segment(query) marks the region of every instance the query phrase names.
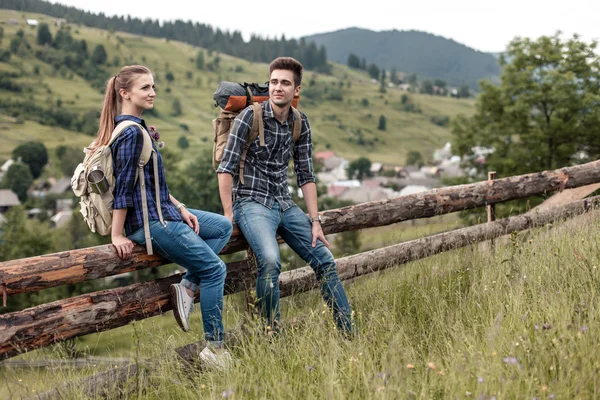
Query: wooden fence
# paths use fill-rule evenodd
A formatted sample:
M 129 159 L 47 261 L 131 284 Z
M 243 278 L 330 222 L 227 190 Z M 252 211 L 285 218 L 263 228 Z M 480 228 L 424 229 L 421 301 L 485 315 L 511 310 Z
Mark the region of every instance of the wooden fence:
M 133 321 L 158 315 L 172 309 L 167 290 L 169 285 L 180 280 L 181 274 L 119 288 L 90 293 L 33 307 L 23 310 L 0 315 L 0 360 L 28 351 L 79 336 L 116 328 Z M 381 201 L 365 203 L 322 212 L 324 234 L 329 234 L 372 227 L 383 226 L 411 219 L 423 218 L 491 205 L 521 198 L 590 185 L 600 182 L 600 160 L 586 164 L 554 170 L 443 188 Z M 0 287 L 10 302 L 10 296 L 119 274 L 161 265 L 170 262 L 158 255 L 148 256 L 142 246 L 136 246 L 131 260 L 123 261 L 117 257 L 112 245 L 101 246 L 15 260 L 0 263 Z M 536 226 L 568 216 L 585 212 L 599 202 L 598 198 L 592 198 L 545 210 L 456 230 L 336 260 L 341 279 L 348 279 L 452 249 Z M 280 277 L 281 297 L 314 288 L 316 283 L 310 266 L 282 273 Z M 254 284 L 253 272 L 248 260 L 228 263 L 225 293 L 230 294 L 242 291 Z M 227 254 L 246 249 L 247 244 L 237 228 L 222 254 Z

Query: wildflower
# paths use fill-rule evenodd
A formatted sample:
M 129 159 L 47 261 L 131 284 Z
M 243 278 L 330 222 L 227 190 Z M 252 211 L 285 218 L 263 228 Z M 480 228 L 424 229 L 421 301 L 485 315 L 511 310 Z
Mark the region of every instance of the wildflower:
M 227 398 L 231 397 L 234 393 L 233 389 L 229 388 L 223 392 L 222 395 L 223 398 Z
M 471 392 L 467 391 L 466 390 L 465 395 L 467 397 L 469 397 L 473 394 Z
M 544 385 L 544 386 L 541 387 L 541 390 L 544 392 L 546 392 L 548 388 L 548 387 Z
M 201 384 L 200 387 L 202 390 L 206 389 L 206 385 L 205 384 Z
M 436 367 L 434 363 L 433 362 L 429 362 L 427 365 L 428 368 L 432 370 L 436 370 Z
M 384 372 L 378 372 L 376 376 L 381 379 L 384 379 L 384 381 L 386 377 L 386 373 Z
M 307 371 L 309 371 L 309 372 L 314 370 L 315 368 L 311 365 L 310 365 L 306 367 Z
M 552 328 L 552 325 L 550 324 L 543 324 L 542 329 L 544 330 L 548 330 Z
M 438 374 L 441 376 L 444 376 L 445 374 L 445 372 L 441 370 L 439 372 L 438 370 Z
M 479 382 L 477 383 L 482 383 L 484 382 L 484 378 L 482 377 L 478 377 L 477 381 Z
M 380 386 L 378 387 L 377 387 L 376 391 L 379 392 L 383 391 L 385 388 L 384 386 Z
M 581 332 L 585 332 L 584 333 L 588 331 L 588 327 L 585 325 L 584 324 L 581 328 Z
M 407 364 L 406 368 L 409 369 L 415 369 L 415 366 L 414 365 L 409 363 L 410 364 Z
M 164 146 L 164 142 L 160 141 L 160 134 L 158 130 L 157 130 L 155 126 L 149 126 L 149 133 L 151 137 L 155 142 L 158 148 L 163 148 Z
M 516 357 L 505 357 L 503 360 L 504 363 L 509 364 L 513 364 L 511 365 L 518 364 L 518 359 L 517 361 Z
M 553 393 L 549 395 L 548 398 L 549 399 L 554 399 L 555 397 L 555 393 L 554 395 Z

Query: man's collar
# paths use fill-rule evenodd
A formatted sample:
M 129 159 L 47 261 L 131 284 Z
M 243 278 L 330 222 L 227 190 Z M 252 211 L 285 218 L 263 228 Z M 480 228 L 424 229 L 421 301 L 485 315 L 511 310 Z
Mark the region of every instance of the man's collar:
M 263 109 L 263 116 L 265 116 L 271 118 L 275 118 L 275 115 L 273 110 L 272 105 L 270 100 L 268 100 L 263 103 L 265 103 Z M 295 114 L 290 107 L 288 118 L 289 123 L 290 122 L 296 120 L 296 116 Z

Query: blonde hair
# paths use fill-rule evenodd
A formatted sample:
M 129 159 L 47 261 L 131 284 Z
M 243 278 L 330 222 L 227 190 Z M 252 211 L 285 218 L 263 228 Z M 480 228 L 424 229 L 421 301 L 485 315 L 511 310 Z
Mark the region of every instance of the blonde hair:
M 115 118 L 118 114 L 121 107 L 122 99 L 119 93 L 121 89 L 130 90 L 133 82 L 139 75 L 147 74 L 151 75 L 152 73 L 147 67 L 139 65 L 124 66 L 118 74 L 110 78 L 107 82 L 104 101 L 101 113 L 98 133 L 96 138 L 91 146 L 92 150 L 100 146 L 108 144 L 112 133 L 115 127 Z

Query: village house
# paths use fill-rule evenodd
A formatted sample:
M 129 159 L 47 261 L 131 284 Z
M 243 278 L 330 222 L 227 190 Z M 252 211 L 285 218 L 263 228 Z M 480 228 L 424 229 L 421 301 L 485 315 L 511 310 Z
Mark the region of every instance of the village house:
M 17 195 L 10 189 L 0 189 L 0 213 L 3 213 L 9 210 L 10 208 L 21 205 Z

